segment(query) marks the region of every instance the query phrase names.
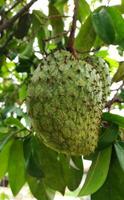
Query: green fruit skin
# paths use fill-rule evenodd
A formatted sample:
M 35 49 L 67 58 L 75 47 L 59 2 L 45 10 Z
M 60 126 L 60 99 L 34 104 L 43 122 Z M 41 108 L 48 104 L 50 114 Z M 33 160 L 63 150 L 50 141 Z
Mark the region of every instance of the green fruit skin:
M 78 59 L 75 59 L 70 52 L 62 50 L 49 55 L 46 59 L 43 59 L 41 65 L 34 71 L 33 76 L 29 85 L 28 90 L 27 107 L 29 115 L 31 119 L 32 125 L 40 141 L 56 151 L 71 155 L 87 155 L 94 151 L 97 145 L 102 112 L 109 92 L 110 79 L 108 69 L 106 65 L 102 59 L 95 57 L 91 57 L 84 60 L 81 56 L 78 56 Z

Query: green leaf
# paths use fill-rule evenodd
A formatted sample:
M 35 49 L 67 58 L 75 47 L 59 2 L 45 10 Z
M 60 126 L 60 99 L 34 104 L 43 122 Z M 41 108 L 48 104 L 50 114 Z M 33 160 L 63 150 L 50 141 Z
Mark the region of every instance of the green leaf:
M 0 153 L 0 178 L 1 180 L 7 171 L 8 167 L 8 163 L 10 151 L 11 146 L 13 142 L 13 140 L 10 140 L 4 147 Z
M 65 7 L 67 7 L 68 0 L 58 0 L 54 3 L 53 2 L 53 1 L 50 2 L 54 4 L 54 5 L 61 14 L 62 15 L 66 14 L 65 13 Z
M 16 133 L 17 132 L 13 132 L 9 134 L 5 134 L 1 139 L 0 144 L 0 152 L 1 152 L 5 145 L 13 138 Z
M 57 9 L 52 3 L 49 3 L 49 10 L 50 22 L 52 26 L 53 29 L 52 34 L 53 32 L 53 36 L 55 36 L 63 32 L 64 27 L 64 23 L 63 22 L 62 17 L 55 18 L 53 17 L 52 19 L 52 16 L 57 16 L 57 15 L 61 16 L 61 14 Z M 56 39 L 57 42 L 61 41 L 61 37 L 59 38 Z
M 78 157 L 73 161 L 73 159 L 70 163 L 70 158 L 63 154 L 59 154 L 56 152 L 48 148 L 43 144 L 41 143 L 39 144 L 36 138 L 33 138 L 32 140 L 33 156 L 36 164 L 37 163 L 38 163 L 41 170 L 42 170 L 44 177 L 44 183 L 49 187 L 55 190 L 57 190 L 63 194 L 67 185 L 70 190 L 75 190 L 79 185 L 81 181 L 83 172 L 83 164 L 81 158 L 82 157 Z
M 121 167 L 124 172 L 124 142 L 123 141 L 119 141 L 114 144 L 114 145 L 117 157 Z
M 118 136 L 118 132 L 119 130 L 118 125 L 114 124 L 110 124 L 109 127 L 105 128 L 102 128 L 100 135 L 97 149 L 102 149 L 110 145 L 116 140 Z
M 31 57 L 33 54 L 33 43 L 34 41 L 33 40 L 31 41 L 27 44 L 26 45 L 26 46 L 23 50 L 19 55 L 20 58 L 23 59 L 27 59 L 31 58 Z
M 74 44 L 76 49 L 83 52 L 88 51 L 90 50 L 94 43 L 96 36 L 92 23 L 91 16 L 89 16 L 86 21 L 82 25 L 78 34 L 75 40 L 75 44 Z
M 84 0 L 79 0 L 78 11 L 78 19 L 79 19 L 81 23 L 85 20 L 88 15 L 90 15 L 90 13 L 91 13 L 89 4 Z
M 34 156 L 33 155 L 33 150 L 31 144 L 31 138 L 26 138 L 23 144 L 24 155 L 25 159 L 26 169 L 28 174 L 34 177 L 37 177 L 39 179 L 44 177 L 44 175 L 41 168 L 35 160 Z
M 118 125 L 123 128 L 124 128 L 124 117 L 120 116 L 119 115 L 106 112 L 104 114 L 103 112 L 102 119 L 105 121 L 112 122 Z
M 113 82 L 118 82 L 122 80 L 124 80 L 124 62 L 120 62 L 119 65 L 119 66 L 116 73 L 114 75 L 112 79 Z
M 0 126 L 0 136 L 2 132 L 2 134 L 8 133 L 9 130 L 8 127 L 4 126 Z
M 45 50 L 45 41 L 44 41 L 46 38 L 46 32 L 44 28 L 42 26 L 39 32 L 38 30 L 37 36 L 38 42 L 39 47 L 41 52 L 44 52 Z
M 97 191 L 103 184 L 106 179 L 108 173 L 111 156 L 111 152 L 112 148 L 111 146 L 99 152 L 95 159 L 93 161 L 89 171 L 86 179 L 82 189 L 81 190 L 79 194 L 79 196 L 82 196 L 91 194 Z
M 17 195 L 20 190 L 24 184 L 25 182 L 25 164 L 23 152 L 23 142 L 18 140 L 15 140 L 10 150 L 10 154 L 8 167 L 8 171 L 9 181 L 12 192 L 14 196 Z
M 27 167 L 27 170 L 28 174 L 34 177 L 37 177 L 38 179 L 44 177 L 44 175 L 41 168 L 39 167 L 35 161 L 35 160 L 32 154 L 31 153 Z
M 37 200 L 53 200 L 54 198 L 55 193 L 54 191 L 49 189 L 44 183 L 43 180 L 39 180 L 33 177 L 29 176 L 28 175 L 27 180 L 28 184 L 31 191 L 35 198 L 37 198 Z
M 23 101 L 26 99 L 27 93 L 27 86 L 28 85 L 24 84 L 20 87 L 19 92 L 19 98 L 22 102 Z
M 16 118 L 12 117 L 8 117 L 5 121 L 6 125 L 12 125 L 18 128 L 22 128 L 20 129 L 24 128 L 24 127 L 20 121 Z
M 116 37 L 115 39 L 115 43 L 117 44 L 121 43 L 124 39 L 124 20 L 121 14 L 118 10 L 117 8 L 113 7 L 107 7 L 107 11 L 109 14 L 112 20 L 113 25 L 115 30 Z
M 32 141 L 33 155 L 36 163 L 39 163 L 39 165 L 41 168 L 44 174 L 44 183 L 51 188 L 59 191 L 60 191 L 63 195 L 65 190 L 66 184 L 66 183 L 62 174 L 61 165 L 59 161 L 58 160 L 58 153 L 48 148 L 43 144 L 38 142 L 38 141 L 35 136 L 34 138 L 33 136 Z
M 110 44 L 114 43 L 115 39 L 115 32 L 112 19 L 107 10 L 106 7 L 102 7 L 100 10 L 98 9 L 93 12 L 92 16 L 92 20 L 94 28 L 97 34 L 105 43 Z
M 124 5 L 122 4 L 118 5 L 112 6 L 110 7 L 115 8 L 122 14 L 124 14 Z
M 33 10 L 32 16 L 36 18 L 40 25 L 41 26 L 42 26 L 46 25 L 48 21 L 48 17 L 40 10 Z M 35 30 L 36 32 L 39 28 L 38 26 L 37 29 Z
M 112 73 L 114 72 L 115 74 L 115 68 L 116 70 L 119 66 L 119 65 L 118 61 L 114 59 L 107 56 L 107 57 L 104 58 L 106 62 L 107 62 Z
M 3 1 L 5 0 L 1 0 L 0 2 L 0 6 L 3 6 L 5 2 Z
M 74 158 L 70 160 L 70 158 L 62 154 L 59 155 L 60 161 L 61 169 L 63 177 L 64 177 L 65 183 L 66 183 L 68 188 L 70 189 L 68 190 L 74 191 L 79 185 L 82 179 L 83 171 L 83 167 L 82 158 L 80 157 Z
M 15 33 L 16 38 L 21 39 L 27 35 L 31 24 L 31 17 L 29 13 L 26 13 L 22 15 L 19 19 Z
M 45 48 L 45 41 L 44 41 L 48 36 L 49 38 L 49 31 L 47 26 L 48 24 L 48 17 L 42 13 L 42 12 L 38 10 L 34 10 L 32 14 L 32 20 L 33 28 L 33 32 L 36 33 L 36 36 L 38 40 L 38 44 L 41 52 L 44 52 Z
M 3 192 L 0 194 L 0 199 L 3 200 L 10 200 L 9 195 L 8 195 Z
M 119 163 L 114 150 L 113 149 L 112 157 L 111 161 L 107 178 L 105 182 L 101 188 L 95 193 L 91 196 L 91 200 L 123 200 L 124 198 L 124 187 L 123 189 L 124 181 L 124 173 Z M 99 170 L 101 170 L 100 168 Z

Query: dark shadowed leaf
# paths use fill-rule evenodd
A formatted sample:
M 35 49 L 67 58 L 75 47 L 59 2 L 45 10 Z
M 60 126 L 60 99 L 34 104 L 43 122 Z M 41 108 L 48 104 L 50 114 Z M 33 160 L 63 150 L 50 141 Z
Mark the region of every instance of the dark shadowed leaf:
M 75 40 L 75 48 L 78 50 L 83 52 L 88 51 L 90 50 L 94 43 L 96 36 L 92 23 L 91 16 L 89 16 L 86 21 L 82 25 L 78 34 Z
M 112 157 L 111 161 L 107 178 L 105 182 L 101 188 L 95 193 L 92 195 L 91 199 L 94 200 L 123 200 L 124 196 L 124 191 L 123 187 L 124 183 L 124 173 L 120 166 L 119 162 L 114 151 L 113 150 Z
M 20 17 L 18 22 L 17 27 L 15 34 L 15 35 L 18 39 L 22 39 L 23 37 L 27 35 L 29 29 L 31 24 L 31 17 L 29 13 L 26 13 L 24 14 Z
M 24 184 L 25 182 L 25 164 L 23 152 L 23 142 L 18 140 L 15 140 L 13 143 L 13 144 L 10 150 L 10 154 L 8 168 L 9 181 L 11 189 L 13 193 L 13 195 L 17 195 L 20 190 Z
M 44 176 L 44 183 L 51 188 L 59 191 L 63 194 L 64 194 L 65 188 L 67 185 L 70 190 L 75 190 L 79 185 L 81 181 L 83 172 L 83 164 L 81 158 L 82 157 L 77 157 L 75 160 L 70 162 L 70 158 L 65 155 L 61 154 L 59 154 L 56 152 L 48 148 L 44 145 L 41 143 L 39 144 L 36 139 L 33 138 L 32 144 L 34 151 L 33 150 L 34 153 L 33 154 L 35 162 L 38 163 L 39 161 L 39 164 L 43 172 Z M 80 167 L 78 166 L 76 165 L 80 165 Z M 82 167 L 81 165 L 82 162 Z
M 51 188 L 55 190 L 57 190 L 61 192 L 62 193 L 64 193 L 66 185 L 66 183 L 62 174 L 61 167 L 61 166 L 58 160 L 58 154 L 54 151 L 48 148 L 43 144 L 38 142 L 36 138 L 34 137 L 32 140 L 33 155 L 36 163 L 40 163 L 39 164 L 44 174 L 44 180 L 45 184 L 49 186 Z
M 83 171 L 83 165 L 82 158 L 80 157 L 74 158 L 73 156 L 73 160 L 66 156 L 62 154 L 60 156 L 59 154 L 60 160 L 60 162 L 62 173 L 64 177 L 65 183 L 66 183 L 68 188 L 70 188 L 68 189 L 72 191 L 76 189 L 79 185 L 82 179 Z
M 39 180 L 33 177 L 29 176 L 28 175 L 27 180 L 28 184 L 31 191 L 35 198 L 36 196 L 37 200 L 53 200 L 54 198 L 55 192 L 52 190 L 51 190 L 45 185 L 43 180 Z
M 38 177 L 36 178 L 41 179 L 43 176 L 44 178 L 44 175 L 40 166 L 39 163 L 36 162 L 34 157 L 33 154 L 33 150 L 31 144 L 31 138 L 29 138 L 27 137 L 24 142 L 23 145 L 24 154 L 25 160 L 26 169 L 28 174 L 34 177 Z
M 92 164 L 90 168 L 84 184 L 83 187 L 79 193 L 79 196 L 83 196 L 91 194 L 97 191 L 103 184 L 106 179 L 108 173 L 111 156 L 111 152 L 112 148 L 111 146 L 99 152 L 92 162 Z

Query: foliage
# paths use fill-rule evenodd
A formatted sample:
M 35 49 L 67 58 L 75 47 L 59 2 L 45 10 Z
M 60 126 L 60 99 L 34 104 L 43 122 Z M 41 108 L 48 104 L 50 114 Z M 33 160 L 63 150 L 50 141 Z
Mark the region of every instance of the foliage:
M 124 108 L 124 90 L 123 86 L 124 76 L 124 62 L 115 60 L 110 57 L 108 49 L 111 45 L 115 45 L 119 54 L 123 57 L 124 45 L 124 24 L 123 13 L 124 1 L 122 0 L 120 5 L 112 6 L 108 4 L 106 5 L 99 4 L 100 6 L 96 8 L 95 4 L 103 1 L 93 0 L 88 4 L 86 0 L 79 0 L 79 6 L 77 18 L 80 26 L 77 29 L 77 33 L 74 43 L 74 50 L 82 54 L 82 56 L 86 56 L 90 54 L 94 54 L 105 59 L 109 66 L 113 82 L 117 82 L 122 83 L 115 92 L 114 97 L 109 100 L 106 105 L 106 110 L 103 114 L 100 130 L 100 134 L 98 146 L 95 152 L 85 158 L 92 161 L 92 164 L 83 187 L 79 186 L 83 176 L 83 162 L 81 156 L 73 157 L 68 156 L 56 152 L 39 143 L 36 135 L 33 131 L 26 110 L 25 102 L 27 95 L 27 86 L 30 80 L 32 73 L 41 61 L 42 58 L 51 53 L 57 49 L 67 49 L 69 38 L 69 32 L 71 28 L 71 23 L 67 31 L 65 24 L 72 18 L 68 15 L 69 5 L 68 0 L 48 0 L 48 15 L 42 11 L 42 3 L 40 9 L 31 11 L 30 7 L 37 0 L 32 0 L 30 6 L 26 0 L 20 1 L 5 1 L 1 0 L 0 3 L 0 179 L 2 180 L 5 175 L 8 177 L 11 190 L 15 196 L 21 189 L 24 184 L 28 183 L 30 190 L 36 199 L 41 200 L 53 200 L 56 190 L 64 195 L 67 187 L 71 191 L 80 190 L 79 196 L 90 195 L 92 200 L 102 199 L 123 200 L 124 192 L 123 188 L 124 178 L 124 117 L 116 114 L 112 114 L 111 110 L 115 108 L 122 111 Z M 5 199 L 4 195 L 0 198 Z

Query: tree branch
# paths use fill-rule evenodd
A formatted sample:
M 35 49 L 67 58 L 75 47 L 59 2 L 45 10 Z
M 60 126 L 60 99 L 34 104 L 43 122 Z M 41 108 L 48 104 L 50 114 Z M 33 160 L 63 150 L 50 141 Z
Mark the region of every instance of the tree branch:
M 79 0 L 74 0 L 74 4 L 75 4 L 73 17 L 71 29 L 69 38 L 68 45 L 67 49 L 71 52 L 72 52 L 72 53 L 76 58 L 76 52 L 74 48 L 74 41 L 75 37 L 76 25 L 78 10 L 78 8 Z
M 9 28 L 19 17 L 23 15 L 23 13 L 27 11 L 37 0 L 32 0 L 27 4 L 15 15 L 10 19 L 2 24 L 1 26 L 0 24 L 0 33 L 4 31 L 4 30 Z
M 121 90 L 124 86 L 124 81 L 123 81 L 119 88 L 115 91 L 117 91 L 114 96 L 111 100 L 107 102 L 105 108 L 108 108 L 109 112 L 111 108 L 114 103 L 123 103 L 124 101 L 122 101 L 119 97 L 118 99 L 118 94 L 119 90 Z
M 17 1 L 5 12 L 6 14 L 16 7 L 18 4 L 22 2 L 22 0 L 19 0 Z

